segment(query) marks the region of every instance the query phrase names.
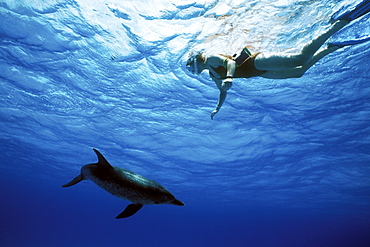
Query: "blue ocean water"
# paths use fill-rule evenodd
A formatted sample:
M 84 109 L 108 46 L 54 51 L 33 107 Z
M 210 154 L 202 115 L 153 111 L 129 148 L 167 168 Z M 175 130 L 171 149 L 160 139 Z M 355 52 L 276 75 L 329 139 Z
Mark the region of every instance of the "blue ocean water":
M 236 53 L 247 44 L 253 52 L 298 52 L 305 44 L 328 28 L 330 16 L 354 2 L 349 0 L 254 0 L 250 1 L 208 0 L 150 0 L 130 1 L 108 0 L 0 0 L 0 185 L 1 191 L 0 246 L 249 246 L 351 246 L 355 247 L 370 246 L 370 79 L 369 42 L 341 49 L 320 60 L 301 79 L 271 80 L 259 78 L 236 79 L 222 110 L 211 121 L 210 114 L 216 105 L 218 94 L 217 89 L 206 73 L 196 77 L 185 70 L 185 62 L 190 52 L 203 50 L 228 54 Z M 113 165 L 128 169 L 161 183 L 187 205 L 183 207 L 168 205 L 145 206 L 131 218 L 118 220 L 114 219 L 130 203 L 109 194 L 90 181 L 84 181 L 70 188 L 60 187 L 79 174 L 81 166 L 98 161 L 92 149 L 97 148 Z M 369 14 L 348 25 L 332 37 L 331 42 L 361 38 L 370 35 Z

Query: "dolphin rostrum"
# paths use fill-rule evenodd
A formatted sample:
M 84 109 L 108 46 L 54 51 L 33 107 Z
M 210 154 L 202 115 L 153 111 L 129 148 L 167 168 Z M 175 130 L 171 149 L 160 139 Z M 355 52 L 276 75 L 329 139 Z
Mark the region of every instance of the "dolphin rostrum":
M 181 206 L 184 206 L 184 203 L 177 199 L 164 187 L 158 183 L 126 169 L 110 165 L 103 155 L 98 150 L 93 149 L 97 155 L 98 159 L 98 163 L 84 165 L 81 169 L 81 173 L 70 182 L 61 187 L 68 187 L 74 185 L 83 180 L 89 179 L 108 192 L 118 197 L 131 202 L 122 213 L 117 216 L 116 219 L 126 218 L 132 216 L 144 206 L 142 205 L 163 204 L 169 204 Z

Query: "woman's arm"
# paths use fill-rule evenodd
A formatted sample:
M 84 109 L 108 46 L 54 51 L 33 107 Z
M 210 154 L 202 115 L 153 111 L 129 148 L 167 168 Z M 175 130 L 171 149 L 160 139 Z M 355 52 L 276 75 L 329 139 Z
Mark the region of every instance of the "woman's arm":
M 226 77 L 228 78 L 221 80 L 216 78 L 212 78 L 215 83 L 219 89 L 220 93 L 217 105 L 216 104 L 216 108 L 211 114 L 211 119 L 213 120 L 214 115 L 219 111 L 223 104 L 225 100 L 227 95 L 227 91 L 231 88 L 232 84 L 232 79 L 235 72 L 236 66 L 236 65 L 235 61 L 231 59 L 227 59 L 223 56 L 218 55 L 216 56 L 212 56 L 208 57 L 207 61 L 208 65 L 212 66 L 213 67 L 224 66 L 226 69 Z
M 223 104 L 225 100 L 227 95 L 227 91 L 220 91 L 220 93 L 217 105 L 215 110 L 213 112 L 212 110 L 211 116 L 212 121 L 214 116 L 218 111 L 219 111 Z
M 223 90 L 223 85 L 225 84 L 225 80 L 221 80 L 216 78 L 212 78 L 215 83 L 219 89 L 220 90 L 219 99 L 218 97 L 218 102 L 214 111 L 212 111 L 211 116 L 212 121 L 214 116 L 219 110 L 220 110 L 226 98 L 227 94 L 227 90 Z M 230 82 L 230 86 L 231 88 L 231 84 Z
M 208 57 L 207 61 L 207 65 L 216 68 L 221 66 L 225 67 L 226 71 L 226 78 L 222 80 L 222 83 L 216 83 L 218 87 L 221 91 L 226 91 L 230 89 L 232 85 L 233 77 L 237 66 L 235 61 L 231 59 L 221 55 L 213 55 Z
M 236 63 L 235 61 L 231 59 L 227 59 L 225 62 L 226 70 L 227 70 L 226 75 L 227 78 L 233 78 L 236 68 Z
M 220 66 L 224 66 L 226 69 L 226 77 L 228 77 L 232 78 L 234 75 L 236 68 L 236 62 L 233 60 L 224 56 L 220 55 L 212 55 L 207 57 L 207 65 L 212 67 L 216 68 Z

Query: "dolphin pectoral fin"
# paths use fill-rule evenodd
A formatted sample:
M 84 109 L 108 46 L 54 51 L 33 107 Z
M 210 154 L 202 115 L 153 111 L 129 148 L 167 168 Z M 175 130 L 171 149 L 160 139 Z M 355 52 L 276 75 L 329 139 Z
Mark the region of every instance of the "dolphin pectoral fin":
M 127 206 L 123 212 L 116 217 L 116 219 L 126 218 L 131 216 L 133 215 L 143 207 L 143 205 L 141 204 L 131 204 Z
M 80 175 L 82 174 L 79 175 L 73 179 L 73 180 L 68 183 L 64 185 L 61 186 L 63 187 L 69 187 L 78 183 L 83 180 L 82 176 Z

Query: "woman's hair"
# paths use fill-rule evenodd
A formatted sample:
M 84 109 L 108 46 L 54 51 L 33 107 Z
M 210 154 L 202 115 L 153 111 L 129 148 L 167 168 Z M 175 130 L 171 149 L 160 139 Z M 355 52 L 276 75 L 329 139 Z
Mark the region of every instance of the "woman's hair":
M 204 56 L 204 52 L 200 52 L 197 56 L 196 58 L 197 60 L 202 62 L 202 63 L 206 62 L 207 59 L 205 55 Z

